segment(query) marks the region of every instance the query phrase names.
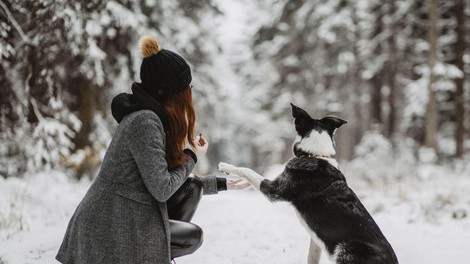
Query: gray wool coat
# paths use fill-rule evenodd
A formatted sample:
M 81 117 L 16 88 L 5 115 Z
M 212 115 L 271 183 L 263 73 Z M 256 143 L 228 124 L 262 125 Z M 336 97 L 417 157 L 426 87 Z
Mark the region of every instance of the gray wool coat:
M 142 110 L 127 115 L 120 123 L 111 142 L 103 161 L 100 171 L 83 199 L 78 206 L 70 221 L 63 241 L 56 258 L 60 263 L 75 264 L 111 263 L 116 264 L 142 263 L 163 264 L 170 264 L 170 237 L 168 215 L 166 202 L 172 195 L 185 181 L 196 164 L 190 157 L 184 166 L 176 170 L 168 171 L 165 155 L 165 134 L 162 123 L 157 115 L 149 110 Z M 203 182 L 204 194 L 217 193 L 216 180 L 215 176 L 200 177 Z

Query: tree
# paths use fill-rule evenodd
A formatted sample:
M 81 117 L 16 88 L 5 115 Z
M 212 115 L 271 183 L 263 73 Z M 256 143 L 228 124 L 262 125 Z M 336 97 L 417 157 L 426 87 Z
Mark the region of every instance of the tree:
M 371 85 L 370 86 L 371 101 L 370 106 L 370 124 L 378 124 L 382 125 L 383 123 L 382 113 L 383 105 L 383 97 L 382 93 L 383 81 L 383 69 L 379 70 L 370 80 Z M 377 37 L 383 30 L 382 19 L 377 19 L 377 21 L 374 25 L 374 30 L 372 34 L 372 38 Z M 373 53 L 378 54 L 382 53 L 381 45 L 377 44 Z M 376 15 L 381 16 L 379 12 L 381 8 L 376 8 Z
M 436 77 L 435 69 L 437 58 L 437 31 L 438 13 L 437 0 L 431 0 L 429 7 L 429 28 L 428 39 L 430 48 L 429 53 L 429 70 L 428 93 L 428 99 L 426 116 L 425 135 L 425 146 L 433 149 L 437 151 L 437 141 L 438 119 L 438 107 L 437 103 L 435 87 Z
M 388 0 L 386 5 L 388 10 L 387 9 L 388 25 L 388 35 L 387 39 L 388 53 L 389 54 L 388 61 L 386 64 L 386 83 L 389 89 L 388 98 L 389 111 L 388 118 L 388 128 L 386 134 L 388 138 L 392 138 L 396 131 L 397 115 L 398 108 L 397 103 L 400 88 L 397 84 L 398 69 L 397 62 L 397 58 L 400 57 L 396 44 L 397 28 L 398 21 L 395 20 L 397 19 L 396 12 L 396 0 Z
M 464 116 L 465 112 L 464 103 L 465 99 L 464 94 L 464 85 L 465 75 L 464 62 L 463 58 L 465 54 L 466 40 L 465 41 L 466 31 L 465 9 L 466 7 L 465 0 L 456 0 L 455 10 L 456 20 L 457 23 L 456 28 L 456 34 L 457 38 L 455 48 L 455 64 L 460 71 L 464 75 L 459 78 L 455 78 L 455 84 L 456 88 L 455 97 L 455 127 L 456 125 L 455 134 L 456 149 L 455 156 L 460 159 L 464 153 Z

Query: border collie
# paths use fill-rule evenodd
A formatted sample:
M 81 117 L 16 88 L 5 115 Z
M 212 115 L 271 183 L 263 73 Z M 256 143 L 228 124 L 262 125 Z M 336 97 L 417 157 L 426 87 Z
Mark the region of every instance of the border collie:
M 348 122 L 339 118 L 333 117 L 325 117 L 321 119 L 313 119 L 303 109 L 291 104 L 295 127 L 298 136 L 293 145 L 294 156 L 286 163 L 284 171 L 273 181 L 266 179 L 252 170 L 247 168 L 238 167 L 225 163 L 219 163 L 219 170 L 226 173 L 241 176 L 249 181 L 271 201 L 287 201 L 293 205 L 301 222 L 307 230 L 315 244 L 327 252 L 332 262 L 338 264 L 397 264 L 398 260 L 391 246 L 369 213 L 352 190 L 348 186 L 345 178 L 339 169 L 337 161 L 332 157 L 335 153 L 333 136 L 337 128 Z

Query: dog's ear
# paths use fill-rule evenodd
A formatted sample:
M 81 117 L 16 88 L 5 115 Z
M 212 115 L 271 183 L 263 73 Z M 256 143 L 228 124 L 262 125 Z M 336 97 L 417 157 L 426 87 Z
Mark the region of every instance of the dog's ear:
M 295 120 L 294 121 L 295 129 L 300 136 L 304 137 L 311 129 L 311 123 L 312 119 L 308 114 L 307 112 L 300 108 L 292 104 L 291 103 L 292 109 L 292 114 Z
M 306 117 L 310 118 L 310 117 L 307 112 L 291 103 L 292 109 L 292 115 L 295 119 L 300 118 Z
M 327 125 L 332 127 L 336 129 L 347 123 L 347 121 L 340 118 L 335 117 L 331 116 L 327 116 L 329 117 L 325 117 L 320 121 Z

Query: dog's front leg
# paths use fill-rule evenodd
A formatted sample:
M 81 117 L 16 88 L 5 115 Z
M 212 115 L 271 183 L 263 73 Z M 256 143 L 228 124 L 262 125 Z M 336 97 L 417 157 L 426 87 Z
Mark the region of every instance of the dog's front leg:
M 321 248 L 312 240 L 310 242 L 310 246 L 308 256 L 307 264 L 318 264 L 320 261 L 321 252 Z
M 271 202 L 280 201 L 287 201 L 291 200 L 292 195 L 289 195 L 289 191 L 288 190 L 287 185 L 284 180 L 283 174 L 279 175 L 275 180 L 271 181 L 266 179 L 262 181 L 260 186 L 260 190 Z
M 261 183 L 264 179 L 264 177 L 250 169 L 249 168 L 237 167 L 233 165 L 226 163 L 221 162 L 220 164 L 219 162 L 219 170 L 226 173 L 231 174 L 237 175 L 246 179 L 258 190 L 260 190 L 260 187 Z

